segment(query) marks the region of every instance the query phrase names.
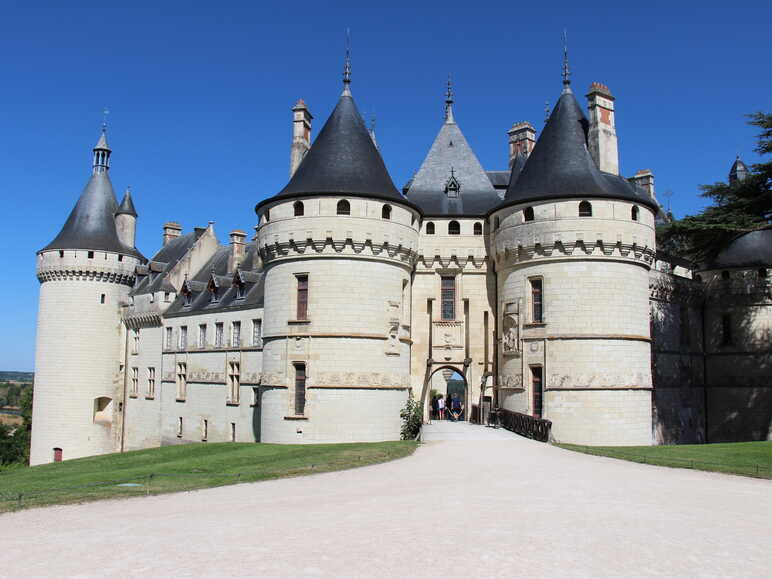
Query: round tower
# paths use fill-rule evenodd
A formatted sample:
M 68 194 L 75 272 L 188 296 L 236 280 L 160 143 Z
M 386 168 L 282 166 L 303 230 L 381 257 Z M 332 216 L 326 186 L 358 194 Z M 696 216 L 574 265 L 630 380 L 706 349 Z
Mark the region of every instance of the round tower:
M 649 271 L 655 248 L 654 225 L 655 200 L 634 190 L 620 175 L 599 171 L 587 148 L 588 123 L 571 90 L 566 67 L 563 92 L 521 173 L 513 176 L 502 204 L 489 213 L 497 280 L 500 341 L 498 375 L 499 405 L 505 409 L 552 420 L 552 436 L 559 442 L 586 444 L 652 444 L 651 362 L 649 318 Z
M 410 287 L 421 212 L 397 192 L 349 91 L 350 71 L 347 60 L 343 95 L 285 189 L 255 207 L 259 218 L 257 241 L 265 269 L 263 372 L 260 403 L 261 442 L 328 442 L 398 440 L 401 423 L 399 413 L 406 401 L 410 384 Z
M 37 276 L 41 284 L 38 315 L 32 433 L 30 465 L 111 452 L 115 450 L 113 425 L 118 423 L 120 394 L 123 388 L 121 363 L 124 345 L 120 307 L 127 301 L 135 269 L 144 259 L 134 246 L 133 235 L 123 243 L 116 227 L 116 214 L 119 209 L 108 173 L 111 153 L 104 129 L 93 151 L 92 175 L 58 236 L 37 254 Z M 137 217 L 129 198 L 132 213 Z

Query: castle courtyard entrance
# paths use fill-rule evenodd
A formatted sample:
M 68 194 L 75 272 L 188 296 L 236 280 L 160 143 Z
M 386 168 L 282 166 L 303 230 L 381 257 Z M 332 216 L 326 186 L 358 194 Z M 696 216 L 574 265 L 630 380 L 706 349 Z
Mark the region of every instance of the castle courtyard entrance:
M 440 420 L 438 409 L 440 397 L 444 402 L 445 408 L 445 420 L 451 422 L 459 422 L 468 420 L 470 409 L 469 402 L 470 398 L 467 380 L 459 370 L 452 366 L 445 366 L 436 369 L 429 376 L 427 383 L 424 410 L 424 416 L 433 420 Z

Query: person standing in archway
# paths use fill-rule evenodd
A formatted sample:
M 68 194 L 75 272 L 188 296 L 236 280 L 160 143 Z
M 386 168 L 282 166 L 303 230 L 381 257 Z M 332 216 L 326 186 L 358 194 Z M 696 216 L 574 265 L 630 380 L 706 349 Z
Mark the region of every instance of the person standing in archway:
M 438 395 L 435 402 L 438 410 L 439 420 L 445 420 L 445 400 L 442 395 Z

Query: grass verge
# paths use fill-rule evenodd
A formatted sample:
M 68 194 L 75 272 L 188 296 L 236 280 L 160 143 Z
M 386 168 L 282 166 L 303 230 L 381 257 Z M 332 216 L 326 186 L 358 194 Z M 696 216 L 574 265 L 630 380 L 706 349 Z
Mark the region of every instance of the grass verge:
M 620 447 L 616 446 L 587 446 L 564 444 L 556 445 L 566 449 L 596 455 L 604 456 L 641 463 L 680 468 L 685 468 L 735 474 L 760 478 L 772 479 L 772 441 L 724 443 L 681 445 Z
M 0 512 L 36 506 L 90 501 L 111 498 L 167 493 L 346 469 L 393 460 L 412 454 L 418 444 L 413 441 L 395 441 L 391 442 L 306 445 L 286 445 L 243 443 L 213 443 L 172 446 L 105 455 L 31 467 L 12 467 L 0 470 Z

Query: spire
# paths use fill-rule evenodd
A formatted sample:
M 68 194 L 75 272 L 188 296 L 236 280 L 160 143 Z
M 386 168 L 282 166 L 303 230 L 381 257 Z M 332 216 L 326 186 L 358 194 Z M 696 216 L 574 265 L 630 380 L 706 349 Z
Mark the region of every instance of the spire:
M 127 187 L 120 205 L 117 211 L 116 210 L 116 215 L 123 214 L 129 215 L 137 217 L 137 213 L 131 196 L 130 190 L 131 189 Z
M 347 37 L 346 50 L 343 75 L 343 84 L 344 86 L 342 96 L 351 96 L 350 88 L 351 78 L 351 53 L 350 30 L 347 28 Z
M 745 164 L 741 159 L 738 154 L 735 161 L 732 166 L 730 170 L 729 177 L 729 183 L 731 184 L 739 181 L 743 181 L 748 176 L 749 172 L 748 168 Z
M 103 121 L 100 135 L 98 141 L 93 150 L 92 174 L 105 173 L 109 170 L 109 163 L 111 151 L 106 139 L 106 130 L 107 132 L 106 122 Z
M 567 37 L 567 33 L 564 28 L 563 35 L 563 65 L 562 69 L 563 85 L 563 93 L 571 92 L 570 85 L 570 75 L 568 55 Z
M 455 123 L 452 106 L 454 102 L 454 98 L 451 75 L 449 73 L 448 78 L 445 105 L 445 123 Z

